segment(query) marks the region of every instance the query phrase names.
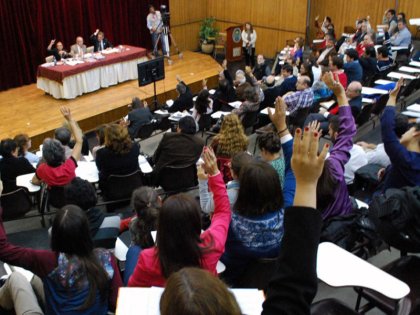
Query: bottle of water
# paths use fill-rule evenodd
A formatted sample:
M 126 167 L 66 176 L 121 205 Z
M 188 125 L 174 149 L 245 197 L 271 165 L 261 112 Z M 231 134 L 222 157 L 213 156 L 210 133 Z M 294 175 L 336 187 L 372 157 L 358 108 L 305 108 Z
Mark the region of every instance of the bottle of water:
M 55 56 L 53 56 L 53 63 L 55 67 L 57 65 L 57 61 Z

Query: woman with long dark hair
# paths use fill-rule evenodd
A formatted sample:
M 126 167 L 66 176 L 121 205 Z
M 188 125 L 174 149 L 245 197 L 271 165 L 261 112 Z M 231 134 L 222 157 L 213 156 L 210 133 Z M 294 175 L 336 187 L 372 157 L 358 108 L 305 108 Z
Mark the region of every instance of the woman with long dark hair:
M 222 259 L 227 268 L 223 275 L 229 283 L 234 283 L 244 270 L 249 262 L 258 258 L 272 258 L 278 255 L 283 234 L 283 224 L 284 208 L 292 204 L 295 191 L 295 179 L 291 166 L 291 159 L 293 148 L 293 139 L 288 130 L 286 123 L 286 105 L 280 96 L 276 101 L 276 108 L 281 109 L 281 123 L 278 134 L 281 142 L 285 160 L 285 173 L 284 186 L 281 185 L 279 175 L 273 167 L 265 162 L 253 162 L 246 165 L 241 171 L 239 179 L 240 186 L 236 202 L 233 207 L 232 219 L 226 244 L 226 249 Z
M 250 22 L 246 22 L 244 26 L 244 28 L 242 32 L 243 52 L 245 56 L 246 67 L 247 66 L 251 66 L 253 69 L 255 66 L 255 46 L 257 38 L 257 34 L 253 26 Z
M 68 205 L 58 211 L 53 221 L 51 233 L 51 250 L 37 250 L 15 246 L 8 243 L 2 221 L 0 219 L 0 259 L 4 262 L 27 269 L 42 279 L 44 286 L 46 314 L 107 314 L 108 310 L 115 310 L 118 288 L 123 285 L 114 257 L 109 251 L 102 249 L 95 249 L 92 240 L 86 215 L 78 206 Z
M 164 286 L 168 277 L 173 273 L 185 267 L 200 267 L 216 275 L 216 265 L 224 250 L 226 238 L 231 216 L 229 201 L 223 179 L 217 167 L 216 157 L 210 148 L 205 148 L 203 155 L 204 162 L 203 167 L 209 176 L 209 187 L 213 194 L 215 208 L 210 227 L 201 234 L 201 215 L 200 206 L 195 199 L 185 194 L 180 194 L 167 198 L 159 212 L 157 228 L 157 242 L 155 246 L 141 252 L 134 272 L 128 282 L 128 286 Z
M 210 97 L 210 92 L 206 89 L 202 89 L 197 96 L 194 107 L 192 112 L 192 116 L 195 120 L 198 123 L 203 115 L 210 114 L 212 113 L 213 109 L 213 101 Z

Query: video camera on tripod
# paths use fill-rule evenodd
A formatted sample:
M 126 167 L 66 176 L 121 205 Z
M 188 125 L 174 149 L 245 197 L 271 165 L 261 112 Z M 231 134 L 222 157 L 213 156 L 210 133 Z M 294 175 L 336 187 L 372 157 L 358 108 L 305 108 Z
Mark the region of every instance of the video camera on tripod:
M 170 13 L 167 9 L 167 7 L 166 5 L 162 5 L 161 4 L 160 9 L 162 20 L 162 22 L 163 26 L 169 27 Z

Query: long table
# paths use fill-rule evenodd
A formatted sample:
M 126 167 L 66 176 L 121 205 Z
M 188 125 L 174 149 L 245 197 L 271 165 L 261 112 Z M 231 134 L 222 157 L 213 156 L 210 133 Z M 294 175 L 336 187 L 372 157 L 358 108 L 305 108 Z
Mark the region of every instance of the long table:
M 124 45 L 122 49 L 117 49 L 103 53 L 103 59 L 95 59 L 92 54 L 89 58 L 86 58 L 80 63 L 72 65 L 72 61 L 57 64 L 47 63 L 39 66 L 37 72 L 37 87 L 57 99 L 73 99 L 80 95 L 118 84 L 118 83 L 130 80 L 134 80 L 138 78 L 137 69 L 137 64 L 142 62 L 147 61 L 146 49 L 132 46 Z

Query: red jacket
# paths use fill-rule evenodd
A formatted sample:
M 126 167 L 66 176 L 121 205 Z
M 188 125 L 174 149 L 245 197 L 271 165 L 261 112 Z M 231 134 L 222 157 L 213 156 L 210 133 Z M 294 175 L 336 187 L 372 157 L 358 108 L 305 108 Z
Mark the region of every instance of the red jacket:
M 202 257 L 202 268 L 209 271 L 217 276 L 216 266 L 225 248 L 225 244 L 231 219 L 231 213 L 230 206 L 225 184 L 220 173 L 215 176 L 209 177 L 209 188 L 213 193 L 214 202 L 215 206 L 215 210 L 210 227 L 200 235 L 202 242 L 201 246 L 206 249 Z M 146 249 L 141 252 L 136 266 L 134 271 L 128 282 L 128 286 L 135 287 L 165 286 L 166 280 L 162 274 L 160 262 L 158 256 L 158 250 L 156 246 L 152 248 Z

